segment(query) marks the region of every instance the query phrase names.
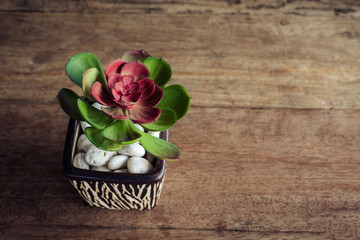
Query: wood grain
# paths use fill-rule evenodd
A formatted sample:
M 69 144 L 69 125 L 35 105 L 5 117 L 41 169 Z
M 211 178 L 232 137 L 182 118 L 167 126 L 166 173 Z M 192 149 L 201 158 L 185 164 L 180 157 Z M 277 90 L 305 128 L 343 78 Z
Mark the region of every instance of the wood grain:
M 1 13 L 0 32 L 4 33 L 0 39 L 1 62 L 0 69 L 0 99 L 19 100 L 54 103 L 57 92 L 63 87 L 75 86 L 66 78 L 63 70 L 68 56 L 74 55 L 80 52 L 93 52 L 98 55 L 105 67 L 108 62 L 119 56 L 127 49 L 136 49 L 143 48 L 158 56 L 164 56 L 174 69 L 173 83 L 180 83 L 186 87 L 193 98 L 192 103 L 197 106 L 229 106 L 259 108 L 350 109 L 360 109 L 359 80 L 359 26 L 356 19 L 338 19 L 332 22 L 328 18 L 280 17 L 257 17 L 213 15 L 191 15 L 187 17 L 180 15 L 127 15 L 121 19 L 121 24 L 114 22 L 115 14 L 87 14 Z M 19 88 L 23 89 L 19 95 Z
M 62 1 L 50 0 L 46 1 L 26 0 L 28 1 L 14 0 L 3 0 L 0 4 L 0 10 L 11 12 L 69 12 L 110 13 L 133 14 L 162 14 L 166 13 L 177 14 L 203 14 L 258 15 L 274 15 L 275 10 L 276 14 L 287 15 L 314 16 L 324 15 L 327 16 L 359 16 L 360 3 L 355 0 L 348 0 L 344 1 L 338 0 L 329 1 L 309 0 L 305 1 L 301 0 L 291 0 L 287 1 L 271 0 L 183 0 L 163 1 L 155 0 L 143 1 L 139 0 L 131 1 L 102 1 L 96 0 L 76 1 L 78 0 Z
M 287 233 L 290 239 L 318 237 L 359 236 L 359 203 L 358 198 L 360 177 L 358 173 L 360 162 L 356 160 L 359 153 L 358 120 L 360 112 L 351 110 L 325 110 L 321 111 L 275 110 L 203 108 L 193 107 L 186 118 L 179 122 L 171 131 L 170 140 L 181 147 L 183 154 L 180 162 L 168 163 L 164 188 L 159 204 L 154 210 L 141 212 L 124 212 L 109 211 L 83 206 L 81 199 L 61 172 L 61 156 L 67 119 L 56 104 L 40 105 L 28 111 L 34 105 L 26 104 L 21 108 L 16 104 L 9 104 L 4 107 L 6 115 L 2 115 L 0 124 L 9 127 L 1 130 L 1 135 L 17 136 L 17 142 L 10 142 L 5 139 L 0 140 L 1 146 L 10 151 L 1 155 L 1 197 L 0 208 L 3 219 L 0 223 L 4 228 L 4 236 L 14 236 L 17 225 L 22 229 L 20 234 L 34 234 L 27 229 L 55 229 L 54 234 L 64 228 L 81 224 L 82 228 L 103 229 L 98 233 L 111 234 L 117 228 L 126 230 L 120 234 L 140 236 L 148 229 L 150 238 L 154 238 L 160 232 L 165 232 L 174 237 L 184 234 L 184 238 L 201 229 L 201 236 L 212 238 L 212 234 L 224 239 L 239 236 L 255 239 L 261 237 L 275 238 Z M 9 116 L 16 117 L 19 121 L 10 121 Z M 78 236 L 87 237 L 83 229 Z M 32 116 L 47 116 L 40 119 Z M 218 174 L 220 167 L 223 174 Z M 64 233 L 63 238 L 70 237 Z M 42 236 L 40 232 L 34 236 Z M 53 120 L 46 124 L 47 119 Z
M 359 63 L 360 47 L 359 2 L 355 0 L 287 0 L 237 0 L 109 1 L 89 0 L 83 1 L 69 0 L 65 1 L 2 0 L 0 6 L 0 156 L 0 239 L 272 239 L 360 239 L 360 159 L 360 124 Z M 69 81 L 64 72 L 64 66 L 69 56 L 82 52 L 92 52 L 98 55 L 104 66 L 127 49 L 142 49 L 156 56 L 165 58 L 173 68 L 173 83 L 183 84 L 193 98 L 189 114 L 170 130 L 170 141 L 182 149 L 181 161 L 167 164 L 165 183 L 158 206 L 150 211 L 109 211 L 85 206 L 80 197 L 62 173 L 62 156 L 68 119 L 57 104 L 55 95 L 63 87 L 71 88 L 81 94 L 81 90 Z
M 216 231 L 212 230 L 208 231 L 206 230 L 202 231 L 178 229 L 123 229 L 120 231 L 116 228 L 92 227 L 90 228 L 85 226 L 81 227 L 75 227 L 69 228 L 68 226 L 46 227 L 30 225 L 21 225 L 14 227 L 10 225 L 10 232 L 4 235 L 5 238 L 11 238 L 28 239 L 33 237 L 51 239 L 73 239 L 73 232 L 76 232 L 77 237 L 80 239 L 89 239 L 93 240 L 100 239 L 143 239 L 145 235 L 147 239 L 184 239 L 182 240 L 194 239 L 194 235 L 198 239 L 246 239 L 250 240 L 267 239 L 287 239 L 292 240 L 315 239 L 324 240 L 329 239 L 320 234 L 314 233 L 300 233 L 296 232 L 276 233 L 267 233 L 232 231 L 226 231 L 220 230 Z

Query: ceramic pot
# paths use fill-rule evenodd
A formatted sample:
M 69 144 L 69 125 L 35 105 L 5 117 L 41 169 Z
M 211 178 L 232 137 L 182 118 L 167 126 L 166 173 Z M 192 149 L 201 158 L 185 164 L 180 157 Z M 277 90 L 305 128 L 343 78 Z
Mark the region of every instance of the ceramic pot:
M 135 210 L 151 209 L 155 207 L 159 199 L 163 184 L 165 172 L 165 161 L 156 158 L 154 168 L 149 174 L 141 174 L 119 173 L 94 171 L 75 168 L 72 163 L 77 150 L 77 141 L 79 136 L 82 132 L 79 121 L 70 118 L 66 139 L 63 160 L 63 167 L 64 173 L 81 196 L 89 205 L 109 209 L 122 209 L 126 210 L 137 209 Z M 164 140 L 168 141 L 168 131 L 163 131 L 160 136 Z

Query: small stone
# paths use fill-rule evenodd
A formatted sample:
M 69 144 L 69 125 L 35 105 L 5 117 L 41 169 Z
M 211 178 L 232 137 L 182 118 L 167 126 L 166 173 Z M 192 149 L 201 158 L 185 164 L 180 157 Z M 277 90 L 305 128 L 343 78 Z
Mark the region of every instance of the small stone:
M 144 128 L 142 126 L 138 124 L 134 124 L 137 128 L 143 132 L 144 132 Z
M 145 158 L 139 157 L 132 157 L 128 159 L 127 164 L 127 168 L 129 172 L 129 173 L 142 174 L 148 173 L 154 168 L 152 164 L 147 160 Z
M 138 142 L 131 144 L 123 146 L 122 149 L 118 150 L 118 154 L 130 156 L 135 157 L 141 157 L 145 155 L 145 149 L 141 146 L 139 142 Z
M 111 172 L 112 171 L 105 166 L 95 166 L 90 169 L 94 171 Z
M 102 105 L 97 102 L 94 102 L 92 105 L 93 107 L 99 110 L 101 110 Z
M 75 157 L 74 156 L 73 166 L 77 168 L 82 169 L 89 170 L 89 166 L 85 161 L 85 153 L 79 152 L 81 153 L 77 153 Z
M 89 127 L 91 127 L 91 125 L 84 121 L 80 121 L 80 125 L 84 133 L 85 131 L 85 129 Z
M 107 165 L 110 170 L 114 170 L 122 168 L 125 168 L 127 165 L 127 161 L 129 158 L 128 156 L 124 155 L 116 155 L 109 160 L 108 165 Z
M 85 134 L 81 134 L 78 139 L 77 145 L 78 151 L 79 152 L 83 151 L 86 152 L 87 152 L 87 150 L 91 147 L 89 146 L 93 146 L 93 145 L 90 141 Z
M 101 166 L 106 165 L 109 161 L 116 153 L 117 152 L 109 151 L 105 151 L 98 148 L 93 145 L 91 146 L 90 146 L 86 153 L 85 157 L 85 161 L 90 165 L 95 166 Z
M 156 131 L 148 131 L 148 134 L 155 137 L 159 138 L 160 137 L 160 133 L 162 132 Z
M 128 171 L 125 167 L 124 169 L 118 169 L 113 172 L 117 173 L 128 173 Z

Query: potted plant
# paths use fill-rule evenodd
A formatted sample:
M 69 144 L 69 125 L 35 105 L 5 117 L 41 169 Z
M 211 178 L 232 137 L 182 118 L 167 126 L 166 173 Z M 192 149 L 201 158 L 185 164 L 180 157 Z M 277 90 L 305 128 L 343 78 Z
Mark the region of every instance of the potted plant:
M 180 156 L 180 150 L 174 145 L 167 141 L 168 131 L 174 124 L 186 114 L 190 105 L 190 97 L 182 85 L 167 85 L 172 75 L 171 67 L 164 59 L 151 56 L 143 50 L 129 50 L 119 59 L 113 60 L 106 68 L 105 73 L 99 60 L 93 53 L 81 53 L 70 58 L 65 68 L 68 77 L 83 90 L 84 97 L 79 96 L 71 90 L 64 88 L 60 90 L 57 96 L 60 106 L 70 117 L 64 152 L 64 171 L 69 180 L 86 202 L 92 206 L 110 209 L 150 209 L 155 206 L 159 197 L 164 179 L 165 167 L 165 160 L 178 160 Z M 145 149 L 140 155 L 132 156 L 129 152 L 131 148 Z M 155 135 L 161 132 L 160 137 Z

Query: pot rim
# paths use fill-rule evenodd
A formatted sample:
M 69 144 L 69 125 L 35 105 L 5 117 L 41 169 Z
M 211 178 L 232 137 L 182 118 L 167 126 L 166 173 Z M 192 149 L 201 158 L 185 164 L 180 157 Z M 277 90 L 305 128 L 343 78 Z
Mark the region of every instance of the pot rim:
M 70 118 L 68 127 L 67 132 L 65 145 L 64 149 L 63 160 L 63 170 L 66 176 L 70 179 L 77 179 L 91 181 L 103 181 L 108 182 L 127 183 L 131 183 L 148 182 L 146 183 L 159 182 L 163 178 L 165 171 L 165 161 L 160 159 L 155 158 L 155 167 L 150 173 L 144 174 L 119 173 L 109 172 L 94 171 L 81 169 L 74 167 L 72 163 L 74 157 L 76 153 L 77 144 L 76 144 L 81 130 L 79 121 L 74 119 Z M 160 137 L 168 142 L 168 130 L 161 132 Z

